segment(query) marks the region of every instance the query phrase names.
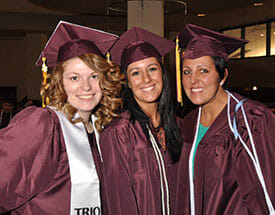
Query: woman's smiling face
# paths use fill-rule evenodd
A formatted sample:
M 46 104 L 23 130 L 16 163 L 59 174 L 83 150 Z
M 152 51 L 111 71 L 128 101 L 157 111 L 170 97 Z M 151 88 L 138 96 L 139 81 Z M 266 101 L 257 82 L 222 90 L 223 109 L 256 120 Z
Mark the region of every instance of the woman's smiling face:
M 127 73 L 128 85 L 131 89 L 136 100 L 138 104 L 142 107 L 147 104 L 156 103 L 161 94 L 163 87 L 163 82 L 161 66 L 156 57 L 151 57 L 131 63 L 127 68 Z
M 67 99 L 68 103 L 74 107 L 82 118 L 86 118 L 86 116 L 91 114 L 92 111 L 95 107 L 100 101 L 102 97 L 102 92 L 99 85 L 99 77 L 97 72 L 93 70 L 79 58 L 78 57 L 67 60 L 64 64 L 63 83 L 64 89 L 67 95 Z
M 204 105 L 215 101 L 219 90 L 221 88 L 220 84 L 220 78 L 215 66 L 213 59 L 209 56 L 205 56 L 194 59 L 184 59 L 182 67 L 182 83 L 186 94 L 192 103 L 198 105 Z M 226 75 L 224 79 L 226 79 Z

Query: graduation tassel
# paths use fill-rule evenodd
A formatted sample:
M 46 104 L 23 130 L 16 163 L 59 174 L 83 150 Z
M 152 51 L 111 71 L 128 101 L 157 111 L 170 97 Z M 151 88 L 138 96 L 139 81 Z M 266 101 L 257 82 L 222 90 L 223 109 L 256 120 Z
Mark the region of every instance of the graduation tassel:
M 42 66 L 42 71 L 43 81 L 43 85 L 46 86 L 47 82 L 47 74 L 48 68 L 46 64 L 46 57 L 42 57 L 42 63 L 43 61 Z M 46 100 L 43 95 L 42 97 L 42 107 L 45 107 L 48 103 L 49 102 L 47 97 Z
M 177 35 L 176 42 L 176 54 L 175 52 L 176 60 L 176 74 L 177 90 L 177 100 L 179 104 L 180 102 L 182 107 L 183 105 L 182 94 L 181 81 L 181 77 L 180 60 L 180 56 L 179 39 Z
M 106 54 L 106 58 L 109 64 L 110 62 L 111 64 L 110 56 L 110 54 L 109 50 Z

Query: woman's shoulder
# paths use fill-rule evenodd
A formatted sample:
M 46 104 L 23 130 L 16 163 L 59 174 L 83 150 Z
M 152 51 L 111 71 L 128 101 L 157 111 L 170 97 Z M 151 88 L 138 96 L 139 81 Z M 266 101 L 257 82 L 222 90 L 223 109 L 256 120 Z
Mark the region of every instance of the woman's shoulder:
M 130 123 L 131 125 L 130 118 L 130 113 L 126 110 L 121 113 L 119 117 L 114 118 L 106 127 L 103 131 L 103 132 L 107 130 L 120 129 L 122 129 L 129 126 Z
M 239 101 L 243 101 L 243 105 L 244 109 L 249 116 L 261 116 L 267 113 L 269 114 L 272 113 L 265 104 L 264 104 L 259 101 L 248 98 L 245 97 L 237 93 L 232 93 Z
M 198 116 L 198 108 L 196 108 L 190 112 L 182 118 L 182 123 L 184 124 L 188 123 L 187 124 L 191 122 L 196 121 L 196 120 Z
M 243 112 L 240 107 L 237 111 L 235 108 L 235 115 L 238 122 L 239 127 L 242 128 L 247 128 L 245 123 L 247 120 L 249 127 L 250 125 L 254 132 L 258 131 L 260 135 L 260 133 L 264 130 L 265 130 L 267 125 L 268 126 L 274 128 L 275 126 L 275 114 L 271 112 L 267 106 L 261 102 L 241 96 L 237 98 L 244 101 L 243 102 L 242 106 L 243 108 Z
M 50 123 L 53 121 L 54 121 L 58 120 L 57 116 L 54 111 L 49 108 L 43 108 L 34 106 L 30 106 L 26 108 L 17 113 L 11 121 L 9 125 L 10 126 L 21 124 L 30 124 L 34 125 L 39 124 L 45 124 Z
M 130 118 L 130 113 L 127 111 L 123 111 L 119 117 L 114 119 L 108 126 L 106 126 L 100 134 L 100 138 L 102 139 L 106 139 L 106 138 L 114 141 L 115 137 L 120 139 L 121 140 L 126 140 L 135 139 L 137 136 L 144 135 L 138 121 L 133 122 Z M 129 144 L 128 140 L 126 144 Z
M 48 116 L 49 117 L 56 117 L 56 113 L 55 115 L 54 110 L 48 107 L 43 108 L 41 107 L 34 106 L 30 106 L 26 108 L 25 108 L 18 113 L 17 115 L 21 115 L 21 117 L 27 116 L 32 117 L 37 117 L 39 116 L 44 117 L 42 116 L 46 117 Z
M 130 120 L 130 115 L 128 111 L 124 111 L 118 118 L 113 119 L 111 123 L 106 126 L 100 134 L 100 139 L 102 152 L 104 155 L 104 152 L 109 153 L 110 149 L 110 144 L 109 144 L 111 141 L 112 148 L 119 148 L 124 149 L 130 147 L 131 147 L 135 144 L 136 140 L 135 135 L 137 131 L 137 130 Z
M 47 108 L 43 108 L 31 106 L 20 111 L 11 121 L 8 126 L 0 131 L 0 141 L 3 147 L 16 146 L 16 152 L 20 157 L 25 151 L 27 155 L 35 151 L 41 150 L 45 151 L 55 150 L 59 151 L 61 148 L 59 145 L 60 140 L 63 139 L 60 124 L 56 115 L 53 111 Z

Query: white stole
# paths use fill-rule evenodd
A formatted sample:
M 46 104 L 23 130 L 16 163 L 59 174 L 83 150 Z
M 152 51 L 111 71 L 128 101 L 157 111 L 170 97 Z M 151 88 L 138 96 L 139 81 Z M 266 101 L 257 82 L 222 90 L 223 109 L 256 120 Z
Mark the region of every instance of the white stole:
M 60 121 L 65 143 L 68 156 L 70 173 L 71 183 L 71 200 L 70 215 L 82 215 L 80 214 L 98 215 L 102 214 L 101 209 L 100 193 L 99 180 L 94 161 L 89 142 L 85 127 L 83 123 L 81 122 L 73 124 L 64 116 L 62 112 L 54 110 L 56 113 Z M 98 150 L 101 157 L 101 152 L 99 146 L 99 136 L 94 126 L 94 121 L 95 119 L 93 115 L 92 119 Z

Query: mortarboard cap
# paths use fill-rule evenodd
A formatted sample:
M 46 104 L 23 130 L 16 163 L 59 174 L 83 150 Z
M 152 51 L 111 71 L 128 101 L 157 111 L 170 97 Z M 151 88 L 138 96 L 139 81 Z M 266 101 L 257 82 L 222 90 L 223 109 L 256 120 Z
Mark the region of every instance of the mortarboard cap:
M 171 41 L 153 33 L 138 27 L 132 27 L 131 29 L 121 35 L 112 48 L 111 47 L 110 53 L 113 61 L 121 65 L 122 68 L 126 68 L 130 63 L 137 61 L 142 60 L 149 57 L 155 57 L 159 58 L 170 52 L 171 50 L 175 48 L 175 42 Z
M 36 62 L 36 65 L 42 65 L 42 58 L 46 57 L 48 66 L 52 67 L 59 62 L 67 60 L 73 57 L 76 57 L 86 53 L 92 53 L 104 56 L 119 36 L 91 28 L 63 21 L 60 21 L 53 32 L 44 49 Z
M 236 38 L 217 32 L 198 26 L 191 24 L 187 24 L 183 30 L 178 36 L 179 40 L 180 47 L 186 49 L 182 57 L 184 59 L 193 59 L 198 58 L 204 56 L 219 56 L 224 58 L 228 61 L 228 56 L 236 50 L 246 44 L 249 41 L 242 39 Z
M 181 78 L 180 57 L 180 52 L 179 45 L 184 51 L 183 56 L 181 56 L 184 59 L 195 59 L 204 56 L 217 56 L 222 57 L 227 60 L 229 55 L 239 48 L 246 44 L 249 41 L 237 38 L 236 38 L 217 32 L 198 26 L 191 24 L 187 24 L 183 30 L 183 31 L 178 34 L 176 41 L 177 45 L 176 46 L 176 67 L 177 73 L 176 78 L 177 76 L 177 98 L 178 102 L 182 103 L 181 86 Z

